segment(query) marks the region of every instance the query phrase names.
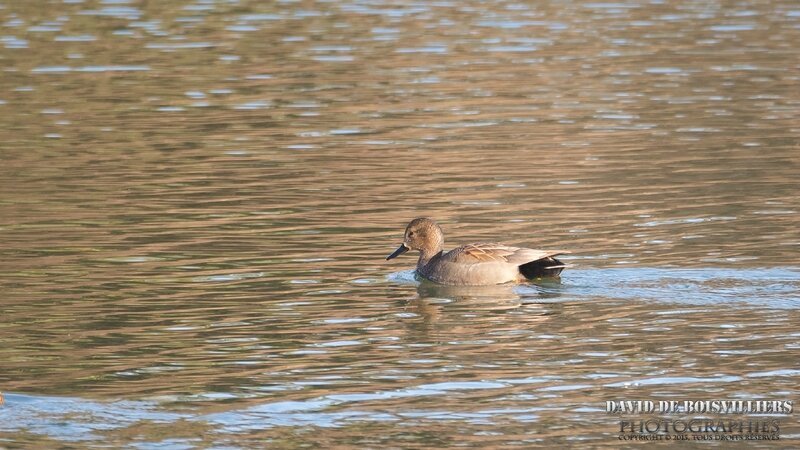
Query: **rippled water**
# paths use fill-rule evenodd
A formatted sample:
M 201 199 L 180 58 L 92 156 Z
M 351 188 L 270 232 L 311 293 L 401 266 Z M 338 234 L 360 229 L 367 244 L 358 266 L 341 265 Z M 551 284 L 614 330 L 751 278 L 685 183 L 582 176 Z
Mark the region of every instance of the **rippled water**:
M 606 399 L 800 399 L 800 256 L 798 178 L 800 171 L 800 4 L 787 0 L 724 2 L 319 2 L 66 0 L 60 3 L 10 1 L 0 5 L 0 289 L 0 392 L 0 446 L 283 447 L 616 446 L 619 418 L 604 412 Z M 406 221 L 422 214 L 439 219 L 450 245 L 483 240 L 573 251 L 560 282 L 485 288 L 446 288 L 413 280 L 413 256 L 383 261 L 400 241 Z M 797 447 L 800 425 L 797 414 L 780 417 L 782 446 Z

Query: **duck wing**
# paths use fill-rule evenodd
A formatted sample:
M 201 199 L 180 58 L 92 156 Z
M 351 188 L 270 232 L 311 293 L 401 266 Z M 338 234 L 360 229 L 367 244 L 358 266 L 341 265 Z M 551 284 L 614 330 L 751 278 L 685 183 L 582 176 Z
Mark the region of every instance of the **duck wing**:
M 549 251 L 515 247 L 494 243 L 476 243 L 462 246 L 436 257 L 429 264 L 417 269 L 422 276 L 438 283 L 454 285 L 489 285 L 520 281 L 526 278 L 534 278 L 544 275 L 557 275 L 563 267 L 559 261 L 554 259 L 552 255 L 567 252 L 559 251 Z
M 540 250 L 525 248 L 513 247 L 496 243 L 476 243 L 465 245 L 457 248 L 443 255 L 442 258 L 453 263 L 466 265 L 488 263 L 501 263 L 512 264 L 517 266 L 568 252 L 557 250 Z

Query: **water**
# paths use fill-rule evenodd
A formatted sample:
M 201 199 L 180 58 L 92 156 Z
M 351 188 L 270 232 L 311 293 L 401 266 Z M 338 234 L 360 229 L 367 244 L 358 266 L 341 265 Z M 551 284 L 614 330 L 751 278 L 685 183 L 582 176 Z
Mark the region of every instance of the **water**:
M 235 447 L 489 447 L 616 446 L 620 417 L 605 413 L 605 400 L 799 399 L 800 209 L 798 194 L 800 111 L 800 8 L 793 1 L 562 3 L 464 2 L 118 2 L 6 2 L 0 10 L 0 193 L 0 392 L 0 446 Z M 514 287 L 445 288 L 413 280 L 413 257 L 383 260 L 398 245 L 408 219 L 429 214 L 442 224 L 449 245 L 484 240 L 572 251 L 562 280 Z M 781 445 L 796 448 L 800 430 L 797 415 L 780 415 Z

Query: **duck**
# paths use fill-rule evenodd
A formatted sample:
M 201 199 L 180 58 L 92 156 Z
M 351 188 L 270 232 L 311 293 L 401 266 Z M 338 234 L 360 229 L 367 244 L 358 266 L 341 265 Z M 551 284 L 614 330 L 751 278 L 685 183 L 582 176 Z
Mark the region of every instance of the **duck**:
M 386 260 L 391 260 L 411 250 L 419 251 L 416 272 L 419 276 L 432 282 L 447 285 L 480 286 L 510 283 L 519 283 L 540 278 L 558 278 L 566 265 L 553 256 L 571 253 L 564 250 L 541 250 L 516 247 L 495 243 L 474 243 L 461 246 L 447 252 L 443 250 L 444 240 L 443 230 L 432 218 L 420 217 L 412 220 L 406 227 L 403 242 Z

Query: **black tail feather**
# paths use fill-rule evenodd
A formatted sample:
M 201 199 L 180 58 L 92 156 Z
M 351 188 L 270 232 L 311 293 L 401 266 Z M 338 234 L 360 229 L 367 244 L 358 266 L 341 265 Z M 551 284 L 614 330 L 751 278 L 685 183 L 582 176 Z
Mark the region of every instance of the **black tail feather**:
M 532 279 L 548 277 L 558 277 L 565 266 L 562 262 L 555 258 L 551 257 L 547 257 L 539 260 L 529 262 L 519 266 L 519 270 L 522 275 L 528 279 Z

